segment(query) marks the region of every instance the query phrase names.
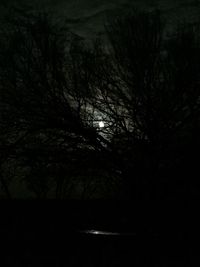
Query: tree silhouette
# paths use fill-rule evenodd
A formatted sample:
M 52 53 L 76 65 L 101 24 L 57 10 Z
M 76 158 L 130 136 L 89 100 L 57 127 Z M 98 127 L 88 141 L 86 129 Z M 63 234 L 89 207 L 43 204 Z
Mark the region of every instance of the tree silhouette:
M 112 133 L 112 149 L 118 157 L 118 166 L 121 170 L 124 181 L 134 197 L 175 197 L 179 190 L 182 194 L 191 193 L 189 187 L 196 187 L 199 181 L 194 179 L 194 172 L 198 165 L 195 156 L 199 142 L 197 137 L 199 129 L 199 57 L 200 50 L 199 39 L 199 25 L 183 24 L 178 26 L 173 33 L 167 36 L 159 11 L 148 13 L 135 11 L 127 16 L 118 18 L 106 26 L 110 45 L 110 51 L 109 56 L 102 52 L 101 58 L 95 72 L 95 85 L 98 89 L 97 100 L 95 99 L 94 104 L 110 120 L 107 132 Z M 185 179 L 184 173 L 193 177 Z
M 200 50 L 198 25 L 182 24 L 168 37 L 159 12 L 143 12 L 135 10 L 127 16 L 118 17 L 106 25 L 109 45 L 105 47 L 99 38 L 89 46 L 78 36 L 72 33 L 65 25 L 57 23 L 47 14 L 16 10 L 1 26 L 0 61 L 0 73 L 1 85 L 0 89 L 1 169 L 1 185 L 9 198 L 13 193 L 14 176 L 23 181 L 28 190 L 39 198 L 54 197 L 60 198 L 76 195 L 84 197 L 101 194 L 105 196 L 117 191 L 121 197 L 138 198 L 176 197 L 194 190 L 198 193 L 198 181 L 193 174 L 199 164 L 194 152 L 199 150 L 199 64 Z M 8 179 L 11 165 L 14 170 Z M 183 173 L 193 177 L 185 179 Z M 103 122 L 104 127 L 99 126 L 99 121 Z
M 84 66 L 87 62 L 83 59 L 90 54 L 86 49 L 82 48 L 82 51 L 78 51 L 80 47 L 78 39 L 64 27 L 56 25 L 47 14 L 28 14 L 22 10 L 17 10 L 9 21 L 6 21 L 6 32 L 2 31 L 2 38 L 1 61 L 1 103 L 3 103 L 2 110 L 1 127 L 5 130 L 6 140 L 4 140 L 4 145 L 7 152 L 9 147 L 14 148 L 8 153 L 8 157 L 17 153 L 17 160 L 19 160 L 21 165 L 29 167 L 22 171 L 25 180 L 29 188 L 33 191 L 40 197 L 45 196 L 48 190 L 48 186 L 55 188 L 57 198 L 63 194 L 61 192 L 67 179 L 65 179 L 67 174 L 69 180 L 71 176 L 83 175 L 86 171 L 83 163 L 88 156 L 92 160 L 90 153 L 94 153 L 90 147 L 97 145 L 95 141 L 96 137 L 96 129 L 91 127 L 88 118 L 85 101 L 89 78 L 89 74 L 85 72 Z M 79 167 L 79 174 L 76 173 Z

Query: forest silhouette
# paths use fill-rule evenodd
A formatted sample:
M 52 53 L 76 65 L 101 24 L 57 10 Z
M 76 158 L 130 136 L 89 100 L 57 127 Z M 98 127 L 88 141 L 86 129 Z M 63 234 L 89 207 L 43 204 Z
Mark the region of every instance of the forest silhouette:
M 13 9 L 0 23 L 0 180 L 0 198 L 71 198 L 86 199 L 90 198 L 129 199 L 173 199 L 199 197 L 198 161 L 200 122 L 200 37 L 199 24 L 181 23 L 171 33 L 167 31 L 159 11 L 148 12 L 133 10 L 127 15 L 116 17 L 105 25 L 108 41 L 107 45 L 100 39 L 96 39 L 91 43 L 70 31 L 66 23 L 57 22 L 47 13 L 42 13 L 20 9 Z

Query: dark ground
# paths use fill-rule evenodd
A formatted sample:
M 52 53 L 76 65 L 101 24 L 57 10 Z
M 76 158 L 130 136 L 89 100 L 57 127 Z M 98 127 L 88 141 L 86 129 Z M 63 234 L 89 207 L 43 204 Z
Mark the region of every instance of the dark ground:
M 29 209 L 15 208 L 15 216 L 13 210 L 13 205 L 9 205 L 6 214 L 1 219 L 1 266 L 11 267 L 32 267 L 53 266 L 57 267 L 66 266 L 108 267 L 131 266 L 196 266 L 197 255 L 198 249 L 193 241 L 194 229 L 187 230 L 185 219 L 180 216 L 180 210 L 176 212 L 167 212 L 160 210 L 160 214 L 155 214 L 146 207 L 139 212 L 134 209 L 130 210 L 128 206 L 118 205 L 101 205 L 99 204 L 90 206 L 86 205 L 63 205 L 63 208 L 52 206 L 51 210 L 46 207 L 47 204 L 38 204 L 29 203 Z M 78 233 L 78 229 L 92 229 L 126 232 L 135 232 L 134 236 L 98 236 Z M 171 217 L 167 216 L 171 213 Z

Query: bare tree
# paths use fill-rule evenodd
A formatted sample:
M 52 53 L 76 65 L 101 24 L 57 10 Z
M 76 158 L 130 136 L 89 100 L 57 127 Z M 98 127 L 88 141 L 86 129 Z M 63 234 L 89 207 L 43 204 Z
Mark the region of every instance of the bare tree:
M 198 138 L 192 141 L 192 136 L 196 136 L 199 128 L 199 61 L 200 50 L 199 35 L 199 26 L 186 23 L 177 27 L 173 34 L 166 36 L 165 28 L 162 22 L 160 12 L 146 13 L 137 10 L 127 16 L 120 17 L 106 26 L 107 31 L 110 42 L 110 50 L 107 54 L 100 46 L 97 50 L 99 52 L 98 62 L 94 71 L 94 85 L 98 92 L 93 103 L 94 107 L 101 111 L 105 121 L 105 130 L 110 134 L 109 143 L 115 155 L 114 157 L 118 163 L 116 165 L 123 177 L 125 183 L 132 192 L 133 197 L 160 197 L 173 191 L 180 190 L 186 194 L 188 180 L 183 179 L 183 173 L 187 170 L 188 175 L 193 174 L 194 164 L 190 165 L 190 156 L 194 161 L 195 148 L 199 143 Z M 199 182 L 194 180 L 190 184 Z
M 104 148 L 96 140 L 98 134 L 89 117 L 89 113 L 86 101 L 87 96 L 91 98 L 91 93 L 89 89 L 90 75 L 87 71 L 86 64 L 92 64 L 89 59 L 92 55 L 88 49 L 81 47 L 78 37 L 73 34 L 64 26 L 55 24 L 48 14 L 28 14 L 22 10 L 18 10 L 8 21 L 7 19 L 2 32 L 2 36 L 1 61 L 1 95 L 2 111 L 1 126 L 7 136 L 4 142 L 6 150 L 9 145 L 12 149 L 7 156 L 18 153 L 16 157 L 21 159 L 21 164 L 27 167 L 24 178 L 29 188 L 40 197 L 45 197 L 48 191 L 54 189 L 57 198 L 65 195 L 64 187 L 69 188 L 65 181 L 70 181 L 70 177 L 86 175 L 88 170 L 84 166 L 84 162 L 88 160 L 95 165 L 99 163 L 92 161 L 94 154 Z M 77 168 L 80 169 L 77 175 Z
M 183 172 L 189 175 L 199 166 L 194 151 L 199 149 L 199 74 L 200 50 L 198 25 L 182 24 L 171 36 L 166 36 L 165 29 L 158 11 L 147 13 L 134 10 L 131 14 L 117 18 L 106 26 L 110 46 L 105 47 L 100 40 L 95 40 L 90 47 L 78 36 L 70 32 L 67 27 L 56 23 L 46 13 L 37 14 L 18 11 L 1 27 L 0 72 L 0 106 L 1 147 L 5 151 L 2 163 L 14 159 L 22 179 L 30 191 L 40 198 L 52 196 L 59 198 L 69 196 L 71 191 L 82 192 L 83 198 L 87 195 L 98 195 L 99 190 L 104 193 L 112 191 L 111 187 L 116 187 L 123 196 L 136 198 L 167 197 L 174 191 L 174 196 L 178 191 L 188 192 L 187 180 L 183 178 Z M 9 190 L 5 173 L 1 180 L 7 195 Z M 199 182 L 195 178 L 190 183 L 194 189 Z

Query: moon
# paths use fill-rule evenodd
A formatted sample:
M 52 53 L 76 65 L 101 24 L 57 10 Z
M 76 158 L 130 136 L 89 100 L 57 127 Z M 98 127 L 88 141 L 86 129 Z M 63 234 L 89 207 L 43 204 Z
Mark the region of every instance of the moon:
M 105 126 L 103 121 L 100 121 L 99 123 L 99 127 L 102 128 Z

